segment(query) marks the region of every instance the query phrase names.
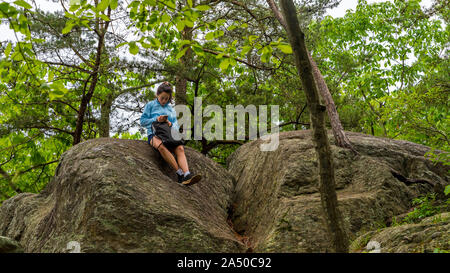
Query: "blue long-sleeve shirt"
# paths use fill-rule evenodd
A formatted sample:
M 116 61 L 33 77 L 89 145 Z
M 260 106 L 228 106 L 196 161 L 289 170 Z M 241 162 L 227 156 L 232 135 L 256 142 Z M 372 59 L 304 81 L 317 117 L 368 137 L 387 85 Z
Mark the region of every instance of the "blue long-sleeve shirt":
M 163 107 L 159 102 L 157 98 L 147 103 L 141 116 L 140 121 L 141 126 L 147 128 L 147 134 L 149 135 L 153 134 L 151 126 L 154 121 L 156 121 L 157 117 L 161 115 L 168 115 L 168 119 L 172 124 L 172 128 L 176 130 L 179 129 L 176 116 L 176 112 L 174 108 L 167 103 Z

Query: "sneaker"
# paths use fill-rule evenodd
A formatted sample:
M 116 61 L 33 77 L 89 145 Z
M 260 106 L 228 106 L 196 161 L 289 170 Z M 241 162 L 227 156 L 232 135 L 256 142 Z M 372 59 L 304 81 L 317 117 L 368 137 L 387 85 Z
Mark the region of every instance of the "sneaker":
M 181 175 L 177 173 L 178 183 L 182 183 L 184 178 L 184 175 L 183 174 Z
M 189 175 L 184 176 L 182 184 L 185 185 L 189 186 L 197 183 L 202 179 L 201 175 L 195 175 L 191 173 L 187 174 Z

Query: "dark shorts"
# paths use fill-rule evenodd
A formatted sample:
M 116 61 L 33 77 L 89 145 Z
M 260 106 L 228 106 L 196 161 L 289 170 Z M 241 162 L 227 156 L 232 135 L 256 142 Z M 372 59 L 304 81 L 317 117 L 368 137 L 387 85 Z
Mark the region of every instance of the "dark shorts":
M 154 134 L 150 134 L 152 135 L 148 135 L 148 144 L 154 148 L 155 150 L 157 149 L 153 147 L 150 142 L 151 142 L 152 137 L 153 139 Z M 169 149 L 169 151 L 173 152 L 176 147 L 165 147 Z
M 155 134 L 150 134 L 152 135 L 148 135 L 148 144 L 151 145 L 150 142 L 152 138 L 154 135 Z

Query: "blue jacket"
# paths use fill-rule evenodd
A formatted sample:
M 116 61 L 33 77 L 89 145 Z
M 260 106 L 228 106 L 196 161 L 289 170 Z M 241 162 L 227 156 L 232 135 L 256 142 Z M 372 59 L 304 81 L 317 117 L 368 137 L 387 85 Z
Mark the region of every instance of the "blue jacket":
M 141 126 L 147 128 L 147 134 L 149 135 L 153 134 L 151 126 L 154 121 L 156 121 L 157 117 L 161 115 L 168 115 L 168 119 L 172 124 L 172 128 L 176 130 L 179 129 L 176 116 L 176 112 L 174 108 L 167 103 L 163 107 L 159 102 L 156 97 L 155 99 L 147 103 L 141 116 L 140 121 Z

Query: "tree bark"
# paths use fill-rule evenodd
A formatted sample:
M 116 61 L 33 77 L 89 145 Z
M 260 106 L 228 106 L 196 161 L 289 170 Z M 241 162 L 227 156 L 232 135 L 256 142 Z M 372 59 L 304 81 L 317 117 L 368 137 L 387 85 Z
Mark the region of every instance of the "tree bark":
M 325 81 L 317 65 L 308 51 L 308 55 L 313 71 L 314 78 L 318 88 L 319 93 L 325 102 L 325 104 L 332 129 L 333 134 L 335 138 L 336 144 L 338 146 L 352 150 L 356 154 L 358 153 L 353 147 L 350 141 L 345 133 L 337 111 L 333 99 Z
M 179 69 L 176 76 L 175 91 L 175 101 L 177 105 L 187 105 L 187 79 L 185 73 L 187 73 L 192 65 L 192 49 L 188 48 L 184 55 L 180 58 L 179 62 L 181 69 Z M 186 26 L 181 32 L 182 40 L 192 40 L 192 28 Z M 192 0 L 192 5 L 195 6 L 195 0 Z M 187 46 L 189 45 L 184 45 L 183 48 Z
M 314 78 L 320 95 L 325 102 L 326 107 L 332 129 L 332 131 L 336 141 L 336 145 L 341 147 L 350 149 L 357 154 L 357 151 L 353 147 L 350 141 L 345 133 L 333 100 L 326 83 L 317 65 L 313 59 L 309 52 L 307 52 L 313 71 Z M 281 13 L 273 0 L 266 0 L 272 10 L 276 18 L 286 31 L 287 29 L 287 24 Z
M 89 87 L 87 94 L 83 94 L 80 106 L 79 108 L 75 132 L 74 131 L 73 146 L 81 142 L 81 137 L 83 130 L 84 118 L 87 108 L 87 106 L 91 100 L 95 90 L 99 75 L 99 71 L 101 63 L 101 56 L 103 51 L 105 35 L 107 31 L 109 25 L 109 21 L 106 21 L 103 28 L 99 26 L 98 21 L 97 24 L 96 29 L 99 36 L 97 47 L 96 58 L 94 66 L 92 71 L 89 77 L 91 79 Z M 108 8 L 108 15 L 109 17 L 112 9 Z
M 110 125 L 110 117 L 111 109 L 114 99 L 115 99 L 112 93 L 110 93 L 105 99 L 102 104 L 101 107 L 101 114 L 100 119 L 98 122 L 99 131 L 100 137 L 109 137 Z
M 320 99 L 314 77 L 313 70 L 305 43 L 304 34 L 300 28 L 295 7 L 292 0 L 281 0 L 281 7 L 285 19 L 289 40 L 293 50 L 296 65 L 305 93 L 310 112 L 313 131 L 313 140 L 315 144 L 315 148 L 319 163 L 319 188 L 321 195 L 321 202 L 325 215 L 328 230 L 332 244 L 336 252 L 348 252 L 348 238 L 343 226 L 342 216 L 338 207 L 337 197 L 335 189 L 335 179 L 333 159 L 326 129 L 324 124 L 326 107 L 320 104 Z

